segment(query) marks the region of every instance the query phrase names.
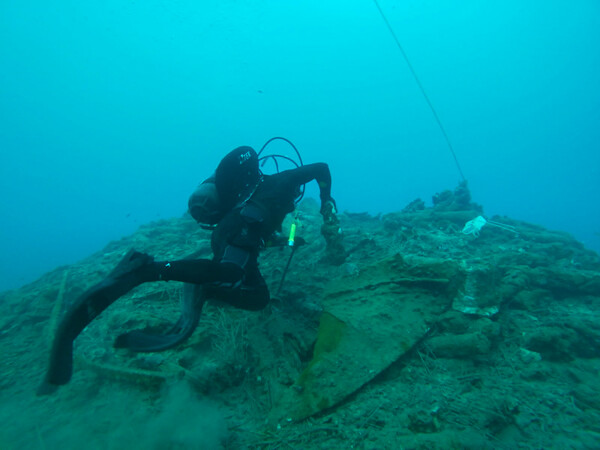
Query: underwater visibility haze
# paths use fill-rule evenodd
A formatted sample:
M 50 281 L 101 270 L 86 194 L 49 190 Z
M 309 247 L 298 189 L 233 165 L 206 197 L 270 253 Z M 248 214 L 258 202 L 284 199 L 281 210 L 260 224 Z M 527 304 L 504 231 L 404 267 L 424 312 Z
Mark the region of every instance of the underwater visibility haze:
M 596 1 L 423 1 L 125 0 L 48 2 L 27 0 L 0 2 L 0 423 L 0 448 L 172 449 L 275 448 L 437 449 L 600 448 L 600 319 L 600 31 L 600 4 Z M 287 137 L 299 150 L 306 167 L 257 182 L 258 150 L 273 136 Z M 215 232 L 197 225 L 207 193 L 219 193 L 223 205 L 251 196 L 251 202 L 227 212 Z M 311 176 L 320 183 L 308 182 L 305 199 L 280 223 L 300 183 Z M 264 151 L 297 158 L 290 145 L 279 138 Z M 281 224 L 283 246 L 258 249 Z M 233 148 L 211 183 L 194 190 Z M 270 158 L 263 171 L 270 175 L 277 169 Z M 192 214 L 185 214 L 193 191 Z
M 285 136 L 296 144 L 307 162 L 326 161 L 333 172 L 333 193 L 342 211 L 394 212 L 419 196 L 428 202 L 435 192 L 454 188 L 461 181 L 443 135 L 373 1 L 326 2 L 224 1 L 109 1 L 103 2 L 3 2 L 0 8 L 0 129 L 2 205 L 0 290 L 19 287 L 54 267 L 76 261 L 149 221 L 184 214 L 189 193 L 209 174 L 226 152 L 241 144 L 258 148 L 271 136 Z M 502 214 L 570 232 L 594 250 L 600 250 L 600 151 L 600 33 L 600 4 L 591 0 L 567 4 L 558 1 L 456 2 L 432 0 L 424 2 L 381 1 L 381 6 L 439 116 L 456 151 L 475 201 L 483 205 L 487 215 Z

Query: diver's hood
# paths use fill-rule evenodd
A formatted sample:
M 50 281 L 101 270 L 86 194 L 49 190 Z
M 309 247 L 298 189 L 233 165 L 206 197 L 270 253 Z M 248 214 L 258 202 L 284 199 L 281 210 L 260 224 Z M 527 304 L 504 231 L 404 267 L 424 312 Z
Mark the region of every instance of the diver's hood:
M 254 191 L 260 179 L 260 173 L 258 161 L 258 156 L 255 150 L 247 146 L 241 146 L 228 153 L 221 161 L 216 170 L 215 175 L 215 183 L 220 200 L 224 208 L 230 209 L 248 199 Z

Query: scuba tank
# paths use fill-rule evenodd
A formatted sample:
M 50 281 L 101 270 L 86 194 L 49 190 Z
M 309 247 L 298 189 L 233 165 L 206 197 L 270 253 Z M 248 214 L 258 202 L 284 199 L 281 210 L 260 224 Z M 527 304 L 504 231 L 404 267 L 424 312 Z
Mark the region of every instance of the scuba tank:
M 217 224 L 234 206 L 245 203 L 253 194 L 261 179 L 261 175 L 258 165 L 258 155 L 251 147 L 243 146 L 235 149 L 229 153 L 222 159 L 214 173 L 202 182 L 189 198 L 188 205 L 190 214 L 199 224 L 212 226 Z

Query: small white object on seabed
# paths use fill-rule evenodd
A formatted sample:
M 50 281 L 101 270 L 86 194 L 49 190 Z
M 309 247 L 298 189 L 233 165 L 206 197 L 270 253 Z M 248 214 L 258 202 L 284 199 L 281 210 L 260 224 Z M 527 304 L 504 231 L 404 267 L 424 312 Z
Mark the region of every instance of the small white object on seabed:
M 463 234 L 471 234 L 476 237 L 478 237 L 480 232 L 484 225 L 488 224 L 492 226 L 516 233 L 517 232 L 514 226 L 510 225 L 503 224 L 498 222 L 487 220 L 482 216 L 478 216 L 475 218 L 467 222 L 466 223 L 462 231 Z

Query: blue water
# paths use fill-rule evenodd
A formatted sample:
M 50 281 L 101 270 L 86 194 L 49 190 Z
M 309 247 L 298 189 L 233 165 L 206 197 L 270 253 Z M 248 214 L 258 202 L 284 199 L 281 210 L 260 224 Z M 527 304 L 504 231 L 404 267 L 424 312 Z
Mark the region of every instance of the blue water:
M 259 148 L 270 137 L 280 135 L 291 139 L 300 149 L 306 162 L 327 161 L 333 172 L 333 193 L 341 210 L 380 212 L 397 211 L 418 196 L 428 201 L 438 191 L 455 188 L 460 178 L 444 138 L 412 75 L 372 1 L 155 1 L 19 1 L 0 2 L 0 290 L 17 287 L 60 265 L 75 262 L 151 220 L 183 215 L 191 190 L 212 171 L 224 153 L 241 144 Z M 501 214 L 570 232 L 594 250 L 600 250 L 600 5 L 596 0 L 570 2 L 509 0 L 497 2 L 433 0 L 413 1 L 379 0 L 450 137 L 474 196 L 488 215 Z

